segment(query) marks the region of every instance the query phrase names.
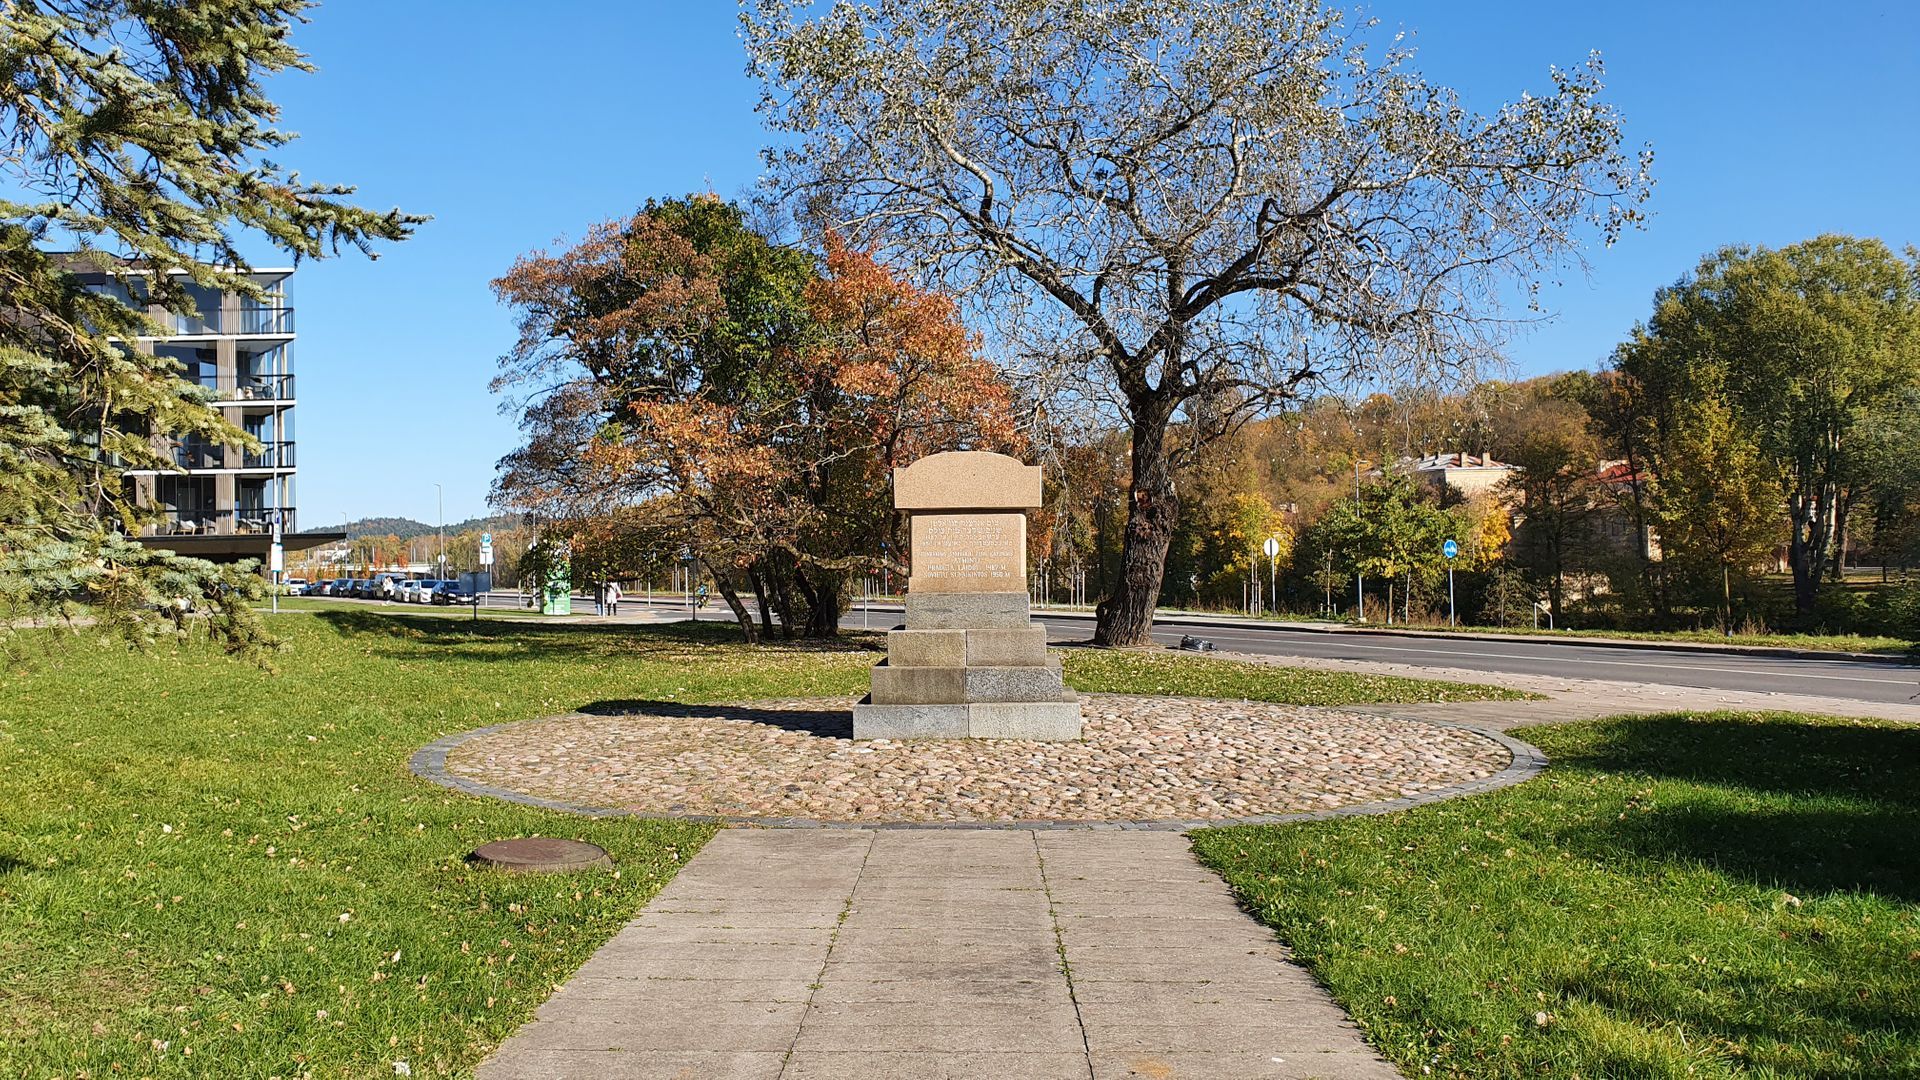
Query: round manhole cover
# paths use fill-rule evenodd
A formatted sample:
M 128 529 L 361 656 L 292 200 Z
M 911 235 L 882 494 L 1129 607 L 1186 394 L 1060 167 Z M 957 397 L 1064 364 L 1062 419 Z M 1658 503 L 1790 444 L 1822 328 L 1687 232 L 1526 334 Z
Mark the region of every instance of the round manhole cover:
M 508 870 L 535 872 L 568 871 L 612 866 L 612 862 L 605 849 L 590 843 L 556 838 L 524 837 L 489 842 L 475 850 L 471 857 L 478 863 Z

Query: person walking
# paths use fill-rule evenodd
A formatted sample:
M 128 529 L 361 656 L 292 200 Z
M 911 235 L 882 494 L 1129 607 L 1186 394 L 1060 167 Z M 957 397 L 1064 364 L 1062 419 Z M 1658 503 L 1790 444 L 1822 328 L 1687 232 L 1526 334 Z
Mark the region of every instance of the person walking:
M 608 582 L 606 589 L 606 608 L 608 616 L 617 616 L 619 604 L 622 597 L 622 591 L 616 582 Z

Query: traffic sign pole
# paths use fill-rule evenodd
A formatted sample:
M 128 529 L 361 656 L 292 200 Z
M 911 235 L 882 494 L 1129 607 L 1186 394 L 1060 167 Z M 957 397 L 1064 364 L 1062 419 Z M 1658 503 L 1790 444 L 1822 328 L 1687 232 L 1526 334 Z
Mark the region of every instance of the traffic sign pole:
M 1263 546 L 1263 550 L 1269 559 L 1270 577 L 1270 582 L 1268 594 L 1268 607 L 1277 611 L 1276 601 L 1277 597 L 1276 591 L 1277 557 L 1280 547 L 1277 537 L 1268 537 Z
M 1453 561 L 1458 555 L 1458 545 L 1453 539 L 1449 539 L 1444 542 L 1442 549 L 1443 553 L 1448 562 L 1449 608 L 1449 627 L 1456 626 L 1456 610 Z
M 284 553 L 282 529 L 281 510 L 275 509 L 272 514 L 272 532 L 269 559 L 269 568 L 273 586 L 271 596 L 271 606 L 274 613 L 278 614 L 278 598 L 284 575 Z
M 486 575 L 490 584 L 490 569 L 494 562 L 492 538 L 489 530 L 482 535 L 479 553 L 479 564 Z M 473 621 L 478 621 L 480 585 L 479 575 L 475 575 L 473 582 L 472 602 L 473 610 Z

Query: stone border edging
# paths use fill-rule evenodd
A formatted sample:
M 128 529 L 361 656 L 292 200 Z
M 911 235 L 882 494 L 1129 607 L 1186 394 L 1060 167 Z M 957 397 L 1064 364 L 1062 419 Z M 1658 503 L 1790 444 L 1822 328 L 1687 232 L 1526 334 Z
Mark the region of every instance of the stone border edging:
M 988 830 L 1187 831 L 1205 828 L 1291 823 L 1385 814 L 1515 785 L 1543 773 L 1549 761 L 1539 748 L 1507 734 L 1469 724 L 1376 712 L 1397 720 L 1467 731 L 1503 746 L 1511 754 L 1508 766 L 1489 777 L 1443 786 L 1411 796 L 1331 808 L 1327 810 L 1208 819 L 1141 820 L 1112 822 L 1037 820 L 946 822 L 823 820 L 809 818 L 655 813 L 584 805 L 527 794 L 450 774 L 446 767 L 447 754 L 468 741 L 525 724 L 542 722 L 546 717 L 498 724 L 445 736 L 422 748 L 409 757 L 409 771 L 422 779 L 467 794 L 595 818 L 629 818 L 771 828 L 850 828 L 888 830 Z

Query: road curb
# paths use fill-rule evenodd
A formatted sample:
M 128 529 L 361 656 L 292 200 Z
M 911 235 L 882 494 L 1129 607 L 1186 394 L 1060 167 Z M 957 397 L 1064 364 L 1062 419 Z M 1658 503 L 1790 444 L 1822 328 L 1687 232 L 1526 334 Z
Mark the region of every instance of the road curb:
M 1920 663 L 1914 657 L 1851 651 L 1805 649 L 1782 646 L 1745 646 L 1686 641 L 1637 641 L 1631 639 L 1484 633 L 1327 624 L 1273 623 L 1250 620 L 1181 615 L 1155 616 L 1154 626 L 1193 626 L 1320 635 L 1327 636 L 1388 637 L 1600 648 L 1650 652 L 1675 651 L 1725 655 L 1835 661 L 1863 661 L 1898 667 L 1913 667 Z M 1092 614 L 1042 610 L 1035 611 L 1034 618 L 1053 618 L 1092 621 Z

